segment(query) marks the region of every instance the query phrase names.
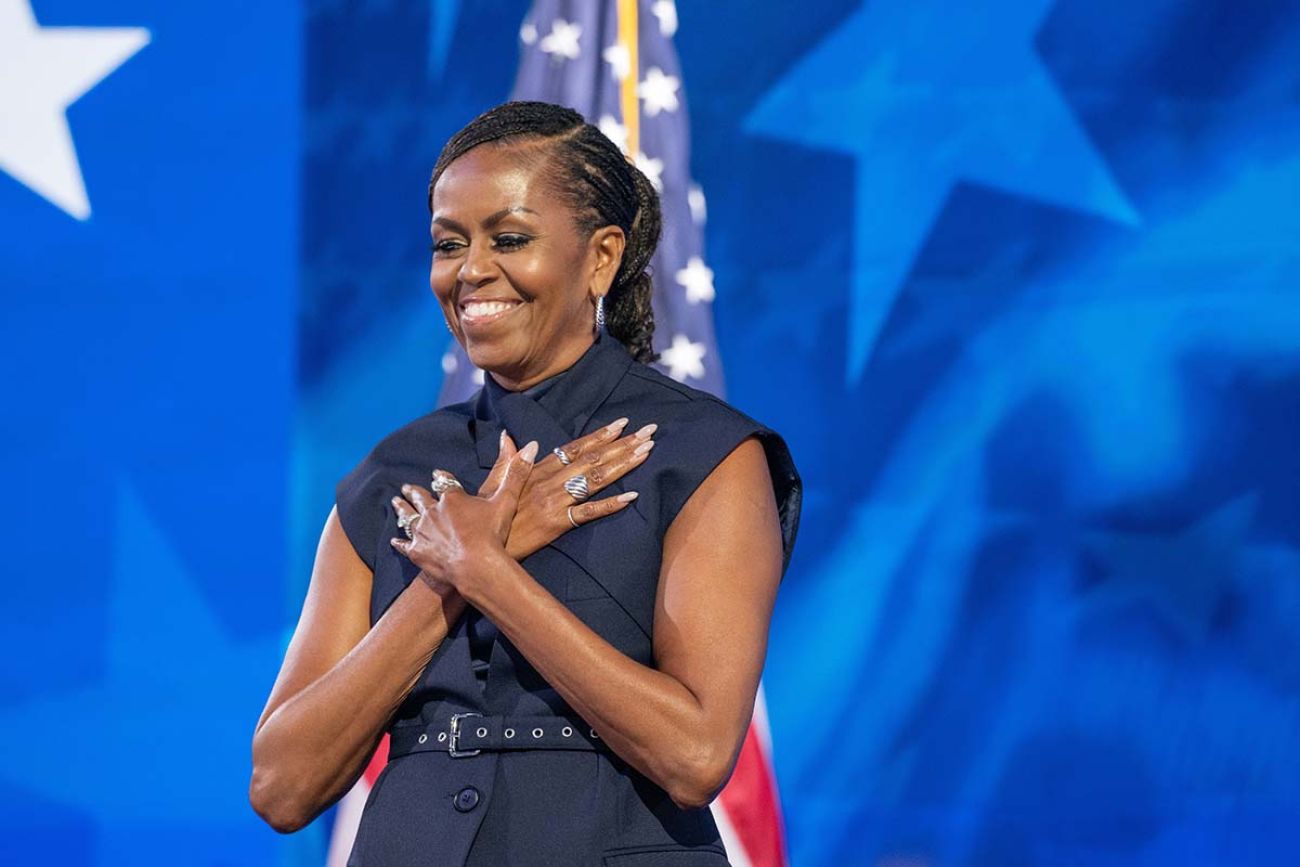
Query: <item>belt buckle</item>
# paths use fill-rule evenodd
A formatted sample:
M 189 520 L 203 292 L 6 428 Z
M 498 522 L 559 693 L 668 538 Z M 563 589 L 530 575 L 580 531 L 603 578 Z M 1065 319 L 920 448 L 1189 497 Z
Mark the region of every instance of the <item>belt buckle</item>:
M 482 717 L 482 714 L 471 712 L 453 714 L 450 720 L 450 726 L 448 752 L 451 757 L 467 757 L 481 754 L 481 749 L 466 750 L 462 751 L 458 749 L 459 739 L 461 732 L 461 720 L 470 717 Z

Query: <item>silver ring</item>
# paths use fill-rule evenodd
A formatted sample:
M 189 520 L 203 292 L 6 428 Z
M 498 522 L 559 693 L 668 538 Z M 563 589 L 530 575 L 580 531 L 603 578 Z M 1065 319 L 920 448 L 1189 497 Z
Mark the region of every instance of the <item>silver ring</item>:
M 563 487 L 576 501 L 581 502 L 587 499 L 590 494 L 588 479 L 585 475 L 580 474 L 569 479 L 564 482 Z
M 561 447 L 555 447 L 553 450 L 553 454 L 557 457 L 562 464 L 567 466 L 571 464 L 572 460 Z
M 443 470 L 436 470 L 432 476 L 431 489 L 435 495 L 440 496 L 444 493 L 453 488 L 461 488 L 463 491 L 463 486 L 455 477 Z
M 566 511 L 569 520 L 573 527 L 576 528 L 580 527 L 579 523 L 575 520 L 573 515 L 573 511 L 574 506 L 570 505 Z
M 420 513 L 416 512 L 412 512 L 398 517 L 397 525 L 409 539 L 413 540 L 413 534 L 412 525 L 418 521 Z

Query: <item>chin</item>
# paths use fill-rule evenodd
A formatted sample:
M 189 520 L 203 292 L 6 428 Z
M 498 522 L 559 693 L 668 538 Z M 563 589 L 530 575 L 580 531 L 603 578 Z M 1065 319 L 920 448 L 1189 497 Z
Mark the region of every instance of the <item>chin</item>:
M 494 341 L 490 343 L 476 342 L 466 346 L 466 353 L 471 363 L 477 367 L 487 371 L 509 374 L 518 363 L 518 353 L 503 342 Z

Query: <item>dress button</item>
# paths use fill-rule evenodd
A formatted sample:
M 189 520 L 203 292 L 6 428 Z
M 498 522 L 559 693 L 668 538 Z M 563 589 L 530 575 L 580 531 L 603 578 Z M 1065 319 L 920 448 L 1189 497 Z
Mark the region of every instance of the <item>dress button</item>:
M 474 809 L 478 805 L 480 798 L 480 794 L 478 790 L 472 786 L 468 786 L 459 791 L 454 799 L 454 805 L 457 810 L 461 812 L 468 812 Z

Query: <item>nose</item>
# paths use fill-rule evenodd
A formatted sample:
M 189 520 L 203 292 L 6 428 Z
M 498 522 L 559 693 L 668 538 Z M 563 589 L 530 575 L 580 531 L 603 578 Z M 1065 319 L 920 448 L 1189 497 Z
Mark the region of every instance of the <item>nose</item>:
M 476 286 L 481 285 L 490 280 L 495 274 L 495 265 L 490 247 L 486 244 L 472 243 L 468 247 L 458 274 L 459 281 L 465 284 Z

